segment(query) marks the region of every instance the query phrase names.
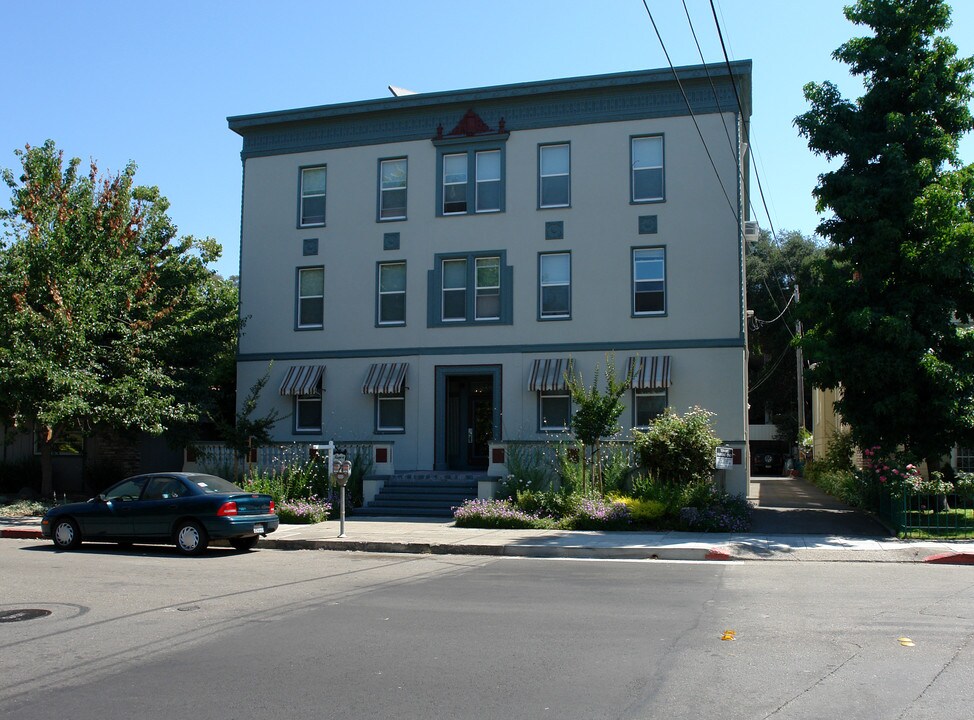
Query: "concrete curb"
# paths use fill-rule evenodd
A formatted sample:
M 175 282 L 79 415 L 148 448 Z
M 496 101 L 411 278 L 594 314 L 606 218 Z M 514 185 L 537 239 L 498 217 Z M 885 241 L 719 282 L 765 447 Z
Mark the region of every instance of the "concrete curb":
M 43 535 L 40 529 L 24 528 L 5 528 L 0 530 L 0 538 L 31 539 L 43 539 Z

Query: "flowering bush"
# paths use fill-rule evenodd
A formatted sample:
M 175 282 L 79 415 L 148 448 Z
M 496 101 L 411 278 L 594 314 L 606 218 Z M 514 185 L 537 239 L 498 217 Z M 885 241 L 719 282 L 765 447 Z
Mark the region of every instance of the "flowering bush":
M 750 529 L 753 509 L 752 504 L 742 495 L 731 495 L 713 488 L 710 501 L 698 505 L 681 508 L 679 514 L 680 525 L 684 529 L 693 531 L 716 532 L 742 532 Z
M 510 499 L 501 500 L 476 499 L 467 501 L 461 506 L 454 509 L 454 517 L 457 527 L 505 528 L 515 529 L 526 528 L 550 528 L 555 526 L 554 520 L 521 510 Z
M 313 496 L 307 499 L 290 499 L 282 502 L 275 507 L 281 523 L 290 524 L 311 524 L 323 522 L 328 519 L 332 506 L 330 502 L 320 500 Z
M 974 473 L 958 472 L 955 477 L 954 482 L 954 492 L 958 495 L 967 498 L 974 498 Z
M 954 486 L 943 478 L 941 472 L 931 472 L 929 478 L 924 478 L 915 464 L 895 455 L 891 456 L 882 456 L 878 445 L 863 451 L 863 472 L 867 477 L 871 476 L 894 497 L 898 498 L 922 495 L 944 495 L 954 492 Z
M 564 518 L 560 525 L 566 529 L 585 529 L 589 530 L 616 529 L 627 527 L 631 524 L 631 515 L 625 503 L 608 501 L 600 498 L 585 498 L 577 504 L 574 515 Z
M 658 500 L 636 498 L 623 496 L 611 498 L 624 503 L 628 510 L 633 524 L 644 524 L 655 523 L 665 516 L 667 509 L 666 504 Z

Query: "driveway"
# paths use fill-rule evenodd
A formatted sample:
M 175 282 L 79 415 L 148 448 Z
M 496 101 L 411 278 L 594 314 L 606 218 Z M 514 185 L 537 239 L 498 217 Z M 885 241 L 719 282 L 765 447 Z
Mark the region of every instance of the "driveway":
M 800 478 L 784 477 L 751 477 L 751 498 L 756 504 L 752 528 L 754 533 L 794 535 L 831 535 L 847 537 L 891 537 L 889 530 L 870 514 L 854 509 L 823 492 L 812 484 Z

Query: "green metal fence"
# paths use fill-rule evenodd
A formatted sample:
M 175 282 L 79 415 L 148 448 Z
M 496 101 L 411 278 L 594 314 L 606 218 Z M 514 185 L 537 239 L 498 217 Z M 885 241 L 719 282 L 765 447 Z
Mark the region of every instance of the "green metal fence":
M 974 539 L 974 497 L 967 494 L 893 494 L 884 489 L 880 494 L 880 504 L 879 513 L 896 531 L 901 537 L 910 538 L 943 539 Z

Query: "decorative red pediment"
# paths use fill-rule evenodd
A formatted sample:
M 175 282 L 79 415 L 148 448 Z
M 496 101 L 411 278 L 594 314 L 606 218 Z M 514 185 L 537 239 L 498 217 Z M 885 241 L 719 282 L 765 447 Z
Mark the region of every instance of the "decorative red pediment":
M 485 134 L 501 133 L 505 132 L 505 123 L 504 119 L 500 119 L 498 128 L 496 131 L 490 128 L 476 112 L 471 108 L 464 115 L 452 130 L 446 137 L 456 137 L 461 136 L 468 137 Z M 437 127 L 437 138 L 443 138 L 444 136 L 442 124 Z

